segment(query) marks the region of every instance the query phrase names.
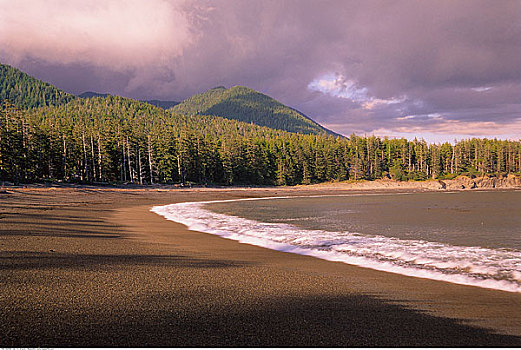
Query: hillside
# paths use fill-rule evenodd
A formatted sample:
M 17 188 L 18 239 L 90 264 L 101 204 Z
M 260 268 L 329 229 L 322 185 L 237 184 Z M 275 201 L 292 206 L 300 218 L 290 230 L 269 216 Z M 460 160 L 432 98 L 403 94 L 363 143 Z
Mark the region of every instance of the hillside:
M 77 97 L 84 98 L 89 98 L 102 97 L 106 97 L 110 95 L 106 93 L 100 93 L 89 91 L 87 91 L 82 93 L 78 95 L 77 96 Z
M 180 103 L 176 101 L 172 101 L 154 100 L 142 100 L 140 101 L 145 102 L 157 107 L 159 107 L 163 109 L 168 109 L 173 107 L 179 104 Z
M 74 99 L 74 96 L 63 91 L 50 84 L 34 78 L 23 72 L 11 66 L 0 64 L 0 101 L 8 100 L 17 107 L 24 109 L 43 106 L 54 106 L 66 103 Z
M 173 107 L 180 103 L 176 101 L 151 100 L 140 100 L 140 102 L 144 102 L 163 109 L 168 109 Z M 78 97 L 83 98 L 104 97 L 106 97 L 110 95 L 106 93 L 100 93 L 88 91 L 78 95 Z
M 65 105 L 35 108 L 19 112 L 3 105 L 0 113 L 0 180 L 21 183 L 43 180 L 77 182 L 184 183 L 189 182 L 223 184 L 289 185 L 348 180 L 373 179 L 416 180 L 437 179 L 443 182 L 459 175 L 468 176 L 473 181 L 459 184 L 471 189 L 482 186 L 476 177 L 492 176 L 498 178 L 490 186 L 499 186 L 506 176 L 521 173 L 521 142 L 478 139 L 460 141 L 453 146 L 449 143 L 428 145 L 425 141 L 352 136 L 345 138 L 322 135 L 303 135 L 214 116 L 176 114 L 142 102 L 114 96 L 104 98 L 76 99 Z
M 303 115 L 265 95 L 244 87 L 216 88 L 191 98 L 168 111 L 147 103 L 117 96 L 77 98 L 8 66 L 2 66 L 2 88 L 20 106 L 34 106 L 38 104 L 57 104 L 18 111 L 8 104 L 0 105 L 0 180 L 21 183 L 44 180 L 73 182 L 188 183 L 278 185 L 310 184 L 331 181 L 373 179 L 415 180 L 438 179 L 441 186 L 450 187 L 445 181 L 462 174 L 473 181 L 455 183 L 470 189 L 484 186 L 475 178 L 494 177 L 498 180 L 487 182 L 490 187 L 500 186 L 508 176 L 521 174 L 521 142 L 475 139 L 443 144 L 428 144 L 422 140 L 391 139 L 372 136 L 363 138 L 353 135 L 349 138 L 338 137 Z
M 229 89 L 222 87 L 217 87 L 191 97 L 172 108 L 175 113 L 193 115 L 213 115 L 268 127 L 276 129 L 305 134 L 321 134 L 326 133 L 332 135 L 339 136 L 337 134 L 323 127 L 298 111 L 282 104 L 274 99 L 268 96 L 246 87 L 240 86 L 236 86 Z
M 172 109 L 173 113 L 188 115 L 197 115 L 216 116 L 258 125 L 280 130 L 305 134 L 321 134 L 338 135 L 320 125 L 296 110 L 284 105 L 268 96 L 243 86 L 236 86 L 229 89 L 222 87 L 211 89 L 203 93 L 195 95 L 181 103 L 175 101 L 145 100 L 141 101 L 165 109 Z M 48 83 L 38 80 L 15 68 L 7 65 L 0 65 L 0 101 L 8 100 L 16 106 L 23 109 L 46 106 L 57 106 L 74 100 L 76 96 L 67 93 Z M 109 96 L 108 94 L 88 91 L 77 96 L 83 99 Z
M 13 113 L 10 109 L 0 110 L 0 119 L 9 121 L 0 125 L 0 181 L 20 182 L 54 180 L 88 182 L 99 181 L 145 183 L 191 182 L 229 184 L 288 184 L 317 181 L 331 177 L 336 168 L 330 167 L 329 173 L 321 164 L 316 176 L 311 168 L 317 163 L 328 162 L 330 157 L 323 153 L 318 156 L 312 153 L 312 146 L 330 149 L 334 153 L 347 140 L 328 136 L 302 135 L 214 116 L 176 114 L 143 102 L 117 96 L 107 96 L 84 99 L 78 98 L 65 105 L 32 109 L 22 113 Z M 306 171 L 292 165 L 298 153 L 314 165 L 305 165 Z

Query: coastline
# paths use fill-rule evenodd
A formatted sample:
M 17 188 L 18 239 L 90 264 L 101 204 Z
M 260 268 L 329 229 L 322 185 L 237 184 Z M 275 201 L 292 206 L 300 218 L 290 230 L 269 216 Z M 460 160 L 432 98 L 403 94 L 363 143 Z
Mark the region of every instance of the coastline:
M 492 190 L 521 190 L 521 176 L 510 175 L 499 178 L 486 176 L 473 178 L 465 176 L 458 176 L 453 179 L 436 180 L 432 179 L 417 181 L 412 180 L 404 181 L 398 181 L 390 179 L 363 180 L 353 181 L 327 182 L 307 185 L 285 186 L 229 186 L 207 185 L 182 185 L 178 184 L 174 185 L 162 184 L 151 185 L 121 184 L 117 185 L 111 184 L 92 184 L 57 183 L 52 182 L 16 185 L 3 183 L 0 187 L 0 194 L 10 190 L 55 190 L 88 189 L 99 191 L 143 191 L 147 192 L 164 191 L 202 190 L 207 191 L 260 191 L 264 190 L 268 193 L 279 191 L 329 191 L 333 190 L 348 191 L 386 191 L 469 191 Z
M 517 294 L 410 277 L 256 247 L 193 231 L 149 211 L 152 206 L 184 201 L 330 193 L 330 184 L 292 188 L 266 188 L 120 189 L 108 188 L 8 189 L 9 194 L 1 194 L 1 267 L 3 271 L 0 304 L 0 343 L 4 346 L 306 346 L 519 346 L 521 342 L 521 318 L 515 310 L 521 309 L 521 295 Z M 335 193 L 345 190 L 333 185 Z

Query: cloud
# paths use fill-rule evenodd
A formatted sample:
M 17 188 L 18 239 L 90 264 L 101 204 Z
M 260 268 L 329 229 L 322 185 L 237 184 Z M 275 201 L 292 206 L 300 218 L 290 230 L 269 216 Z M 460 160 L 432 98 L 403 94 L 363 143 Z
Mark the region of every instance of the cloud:
M 332 74 L 330 73 L 312 81 L 308 84 L 308 88 L 315 91 L 319 91 L 326 94 L 329 94 L 336 97 L 348 99 L 354 102 L 366 102 L 371 99 L 368 95 L 368 89 L 364 87 L 358 87 L 356 82 L 346 78 L 339 74 Z
M 107 0 L 101 1 L 55 0 L 46 1 L 22 0 L 0 0 L 0 38 L 2 59 L 15 63 L 26 58 L 36 59 L 49 63 L 71 64 L 82 63 L 119 71 L 132 70 L 149 66 L 168 66 L 171 59 L 182 55 L 185 48 L 194 41 L 194 36 L 190 29 L 190 20 L 182 8 L 183 2 L 170 2 L 158 0 L 145 1 L 135 0 Z
M 336 97 L 346 99 L 359 104 L 363 108 L 367 110 L 371 110 L 383 105 L 392 105 L 405 102 L 407 97 L 394 97 L 385 99 L 373 97 L 369 93 L 368 88 L 364 87 L 359 87 L 356 81 L 350 79 L 346 79 L 343 75 L 330 73 L 312 81 L 308 85 L 308 89 L 321 92 Z
M 419 135 L 423 132 L 453 137 L 445 132 L 463 135 L 469 127 L 477 134 L 483 126 L 483 136 L 504 135 L 509 124 L 516 130 L 521 111 L 521 3 L 514 1 L 472 0 L 426 2 L 421 0 L 388 1 L 306 0 L 256 1 L 252 0 L 144 1 L 65 1 L 37 2 L 0 0 L 0 59 L 23 68 L 39 77 L 62 83 L 61 87 L 80 92 L 86 88 L 139 97 L 173 99 L 178 100 L 219 85 L 246 85 L 272 96 L 339 132 L 349 134 L 353 132 L 368 133 L 378 129 L 401 134 L 408 128 Z M 427 115 L 440 115 L 437 120 Z M 67 74 L 77 79 L 65 79 Z M 97 87 L 93 75 L 99 78 Z

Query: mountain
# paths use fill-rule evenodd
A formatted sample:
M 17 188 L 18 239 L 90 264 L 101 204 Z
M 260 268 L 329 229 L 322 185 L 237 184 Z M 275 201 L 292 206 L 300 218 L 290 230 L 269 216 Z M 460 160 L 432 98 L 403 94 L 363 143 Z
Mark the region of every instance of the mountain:
M 174 107 L 171 110 L 176 113 L 188 115 L 213 115 L 268 127 L 276 129 L 305 134 L 328 134 L 338 136 L 337 134 L 323 127 L 300 112 L 281 103 L 266 95 L 249 88 L 242 86 L 235 86 L 229 89 L 221 86 L 209 90 L 203 93 L 195 95 L 185 100 Z
M 180 103 L 176 101 L 149 100 L 139 100 L 142 102 L 148 103 L 154 106 L 159 107 L 163 109 L 168 109 L 173 107 Z M 104 97 L 106 97 L 110 95 L 105 93 L 100 93 L 88 91 L 78 95 L 78 97 L 83 98 Z
M 262 185 L 308 183 L 332 176 L 337 167 L 322 167 L 331 158 L 324 150 L 329 149 L 333 152 L 343 147 L 349 139 L 297 134 L 214 116 L 177 114 L 143 102 L 117 96 L 78 98 L 65 105 L 37 108 L 17 113 L 6 113 L 0 109 L 0 179 L 16 183 L 48 179 L 76 182 L 86 182 L 179 183 L 258 184 Z M 308 161 L 305 166 L 292 166 L 297 159 Z M 311 144 L 322 148 L 320 154 L 316 154 Z M 9 123 L 3 123 L 4 117 Z M 318 169 L 315 177 L 314 168 Z
M 280 130 L 305 134 L 326 134 L 340 136 L 323 127 L 295 109 L 289 107 L 264 94 L 243 86 L 235 86 L 229 89 L 218 87 L 193 96 L 181 103 L 173 101 L 149 100 L 141 101 L 164 109 L 168 109 L 178 114 L 193 115 L 216 116 L 258 125 Z M 17 69 L 7 65 L 0 65 L 0 101 L 7 99 L 16 106 L 23 109 L 44 106 L 57 106 L 73 101 L 77 97 L 65 92 L 48 83 L 43 82 L 28 75 Z M 110 94 L 89 91 L 78 95 L 82 99 L 98 97 L 106 97 Z
M 460 175 L 468 176 L 468 180 L 456 182 L 469 188 L 482 187 L 474 177 L 488 176 L 487 186 L 515 185 L 521 182 L 513 175 L 521 173 L 521 142 L 473 139 L 451 144 L 428 144 L 424 141 L 370 137 L 337 137 L 297 111 L 253 90 L 242 87 L 227 88 L 219 87 L 195 96 L 168 111 L 147 103 L 117 96 L 95 97 L 104 94 L 89 93 L 93 98 L 77 98 L 8 66 L 1 66 L 2 91 L 20 105 L 57 104 L 15 111 L 8 105 L 0 104 L 0 182 L 26 183 L 33 181 L 107 182 L 154 183 L 188 183 L 278 185 L 308 184 L 331 181 L 390 178 L 397 180 L 415 180 L 438 179 L 440 186 L 450 188 L 442 181 Z M 464 156 L 469 153 L 493 155 L 469 161 Z M 271 124 L 272 128 L 256 125 L 262 123 Z M 249 122 L 225 118 L 230 116 Z M 71 101 L 65 104 L 58 97 Z
M 106 97 L 110 95 L 106 93 L 100 93 L 89 91 L 86 92 L 84 92 L 78 95 L 77 96 L 81 98 L 87 98 L 102 97 Z
M 176 101 L 172 101 L 154 100 L 140 100 L 142 101 L 163 109 L 168 109 L 173 107 L 179 104 L 180 103 Z
M 45 106 L 55 106 L 63 104 L 75 99 L 75 96 L 67 93 L 50 84 L 34 78 L 23 72 L 15 68 L 8 65 L 0 64 L 0 101 L 8 100 L 17 107 L 24 109 Z

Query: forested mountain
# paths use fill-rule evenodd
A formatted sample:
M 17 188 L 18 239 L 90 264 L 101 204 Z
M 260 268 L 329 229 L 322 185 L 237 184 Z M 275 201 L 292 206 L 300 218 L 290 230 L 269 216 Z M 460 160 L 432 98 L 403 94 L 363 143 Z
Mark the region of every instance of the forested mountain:
M 268 127 L 276 129 L 305 134 L 320 134 L 327 133 L 332 135 L 336 134 L 320 125 L 296 110 L 288 107 L 268 96 L 246 87 L 240 86 L 235 86 L 229 89 L 222 87 L 217 87 L 191 97 L 171 109 L 176 113 L 191 115 L 213 115 Z
M 163 109 L 168 109 L 173 107 L 178 104 L 180 103 L 175 101 L 152 100 L 141 100 L 141 102 L 145 102 L 157 107 L 159 107 Z M 100 93 L 88 91 L 78 95 L 78 97 L 83 98 L 104 97 L 106 97 L 110 95 L 105 93 Z
M 169 109 L 179 104 L 179 102 L 175 101 L 154 100 L 142 100 L 142 101 L 163 109 Z
M 237 86 L 229 89 L 222 87 L 209 90 L 201 94 L 195 95 L 181 103 L 175 101 L 147 100 L 141 101 L 165 109 L 173 108 L 174 113 L 185 114 L 212 115 L 292 132 L 299 132 L 305 134 L 315 134 L 328 133 L 332 135 L 336 135 L 331 131 L 324 128 L 299 112 L 280 103 L 270 97 L 245 87 Z M 8 100 L 17 107 L 24 109 L 45 106 L 55 106 L 75 100 L 76 96 L 69 94 L 48 83 L 40 81 L 13 67 L 6 65 L 0 65 L 0 102 Z M 87 91 L 77 96 L 81 98 L 106 97 L 110 94 Z
M 85 98 L 102 97 L 106 97 L 110 95 L 106 93 L 99 93 L 90 91 L 86 91 L 78 95 L 77 96 L 81 98 Z
M 465 140 L 454 144 L 428 144 L 422 140 L 391 139 L 374 137 L 359 137 L 352 135 L 349 139 L 327 135 L 305 135 L 277 130 L 219 117 L 176 114 L 135 100 L 109 96 L 105 98 L 77 99 L 65 105 L 27 110 L 18 109 L 8 103 L 3 104 L 0 114 L 0 180 L 18 182 L 56 180 L 80 182 L 185 183 L 293 185 L 315 183 L 333 180 L 393 178 L 399 180 L 445 179 L 465 174 L 471 177 L 486 175 L 497 176 L 521 172 L 521 142 L 480 139 Z
M 34 78 L 23 72 L 11 66 L 0 64 L 0 102 L 4 100 L 8 100 L 16 106 L 23 109 L 44 106 L 54 106 L 69 102 L 76 97 L 63 91 L 50 84 Z
M 392 139 L 351 135 L 350 139 L 332 135 L 311 120 L 265 95 L 244 87 L 225 88 L 220 87 L 195 96 L 168 111 L 151 104 L 117 96 L 95 97 L 77 98 L 8 66 L 1 65 L 3 101 L 0 110 L 0 180 L 18 183 L 47 180 L 76 182 L 187 183 L 283 185 L 307 184 L 335 180 L 393 178 L 399 180 L 413 180 L 453 178 L 458 175 L 503 177 L 507 174 L 521 174 L 521 142 L 480 139 L 465 140 L 456 143 L 428 144 L 422 140 Z M 264 124 L 274 127 L 259 126 L 254 123 Z

